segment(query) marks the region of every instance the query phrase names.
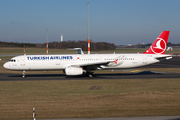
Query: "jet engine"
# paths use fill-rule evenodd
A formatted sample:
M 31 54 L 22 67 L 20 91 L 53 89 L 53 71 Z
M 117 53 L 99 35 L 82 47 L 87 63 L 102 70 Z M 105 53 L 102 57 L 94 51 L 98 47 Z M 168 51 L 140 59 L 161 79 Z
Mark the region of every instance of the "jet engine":
M 65 68 L 65 74 L 68 75 L 82 75 L 83 73 L 83 69 L 80 67 L 69 67 Z

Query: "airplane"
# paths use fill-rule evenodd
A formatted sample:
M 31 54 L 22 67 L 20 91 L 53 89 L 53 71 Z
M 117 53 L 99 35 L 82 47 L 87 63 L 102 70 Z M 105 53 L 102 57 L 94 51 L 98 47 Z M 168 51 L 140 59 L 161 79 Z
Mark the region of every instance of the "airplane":
M 144 52 L 140 54 L 141 53 L 125 54 L 94 54 L 84 54 L 81 49 L 82 48 L 74 48 L 79 51 L 81 51 L 77 54 L 62 54 L 40 55 L 25 55 L 27 54 L 17 56 L 12 58 L 2 66 L 5 68 L 11 70 L 23 71 L 22 76 L 24 79 L 25 75 L 25 71 L 42 70 L 63 70 L 64 73 L 68 76 L 72 76 L 81 75 L 85 74 L 86 76 L 90 77 L 94 76 L 92 71 L 97 70 L 108 70 L 125 69 L 129 69 L 147 65 L 159 62 L 162 60 L 167 60 L 172 58 L 172 55 L 169 55 L 165 54 L 166 47 L 170 31 L 162 31 L 162 32 L 150 47 Z

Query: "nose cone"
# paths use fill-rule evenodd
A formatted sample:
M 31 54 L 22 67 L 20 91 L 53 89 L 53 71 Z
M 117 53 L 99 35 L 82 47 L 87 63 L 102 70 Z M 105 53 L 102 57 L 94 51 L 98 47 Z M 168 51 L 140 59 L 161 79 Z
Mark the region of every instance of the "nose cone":
M 8 63 L 6 63 L 2 66 L 6 69 L 10 68 L 9 67 Z

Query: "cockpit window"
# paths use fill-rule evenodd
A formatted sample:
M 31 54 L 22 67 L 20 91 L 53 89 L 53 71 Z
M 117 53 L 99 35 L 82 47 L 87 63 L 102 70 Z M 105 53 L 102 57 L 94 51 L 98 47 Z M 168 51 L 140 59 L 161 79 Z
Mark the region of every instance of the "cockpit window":
M 9 62 L 16 62 L 16 60 L 14 59 L 10 59 Z
M 12 58 L 11 60 L 10 58 L 9 62 L 13 62 Z

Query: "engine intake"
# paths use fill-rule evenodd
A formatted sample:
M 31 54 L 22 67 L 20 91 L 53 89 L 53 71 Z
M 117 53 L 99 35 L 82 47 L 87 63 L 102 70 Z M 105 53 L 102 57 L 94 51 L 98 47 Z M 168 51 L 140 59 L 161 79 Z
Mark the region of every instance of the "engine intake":
M 65 74 L 68 75 L 82 75 L 83 73 L 83 69 L 80 67 L 69 67 L 65 68 Z

